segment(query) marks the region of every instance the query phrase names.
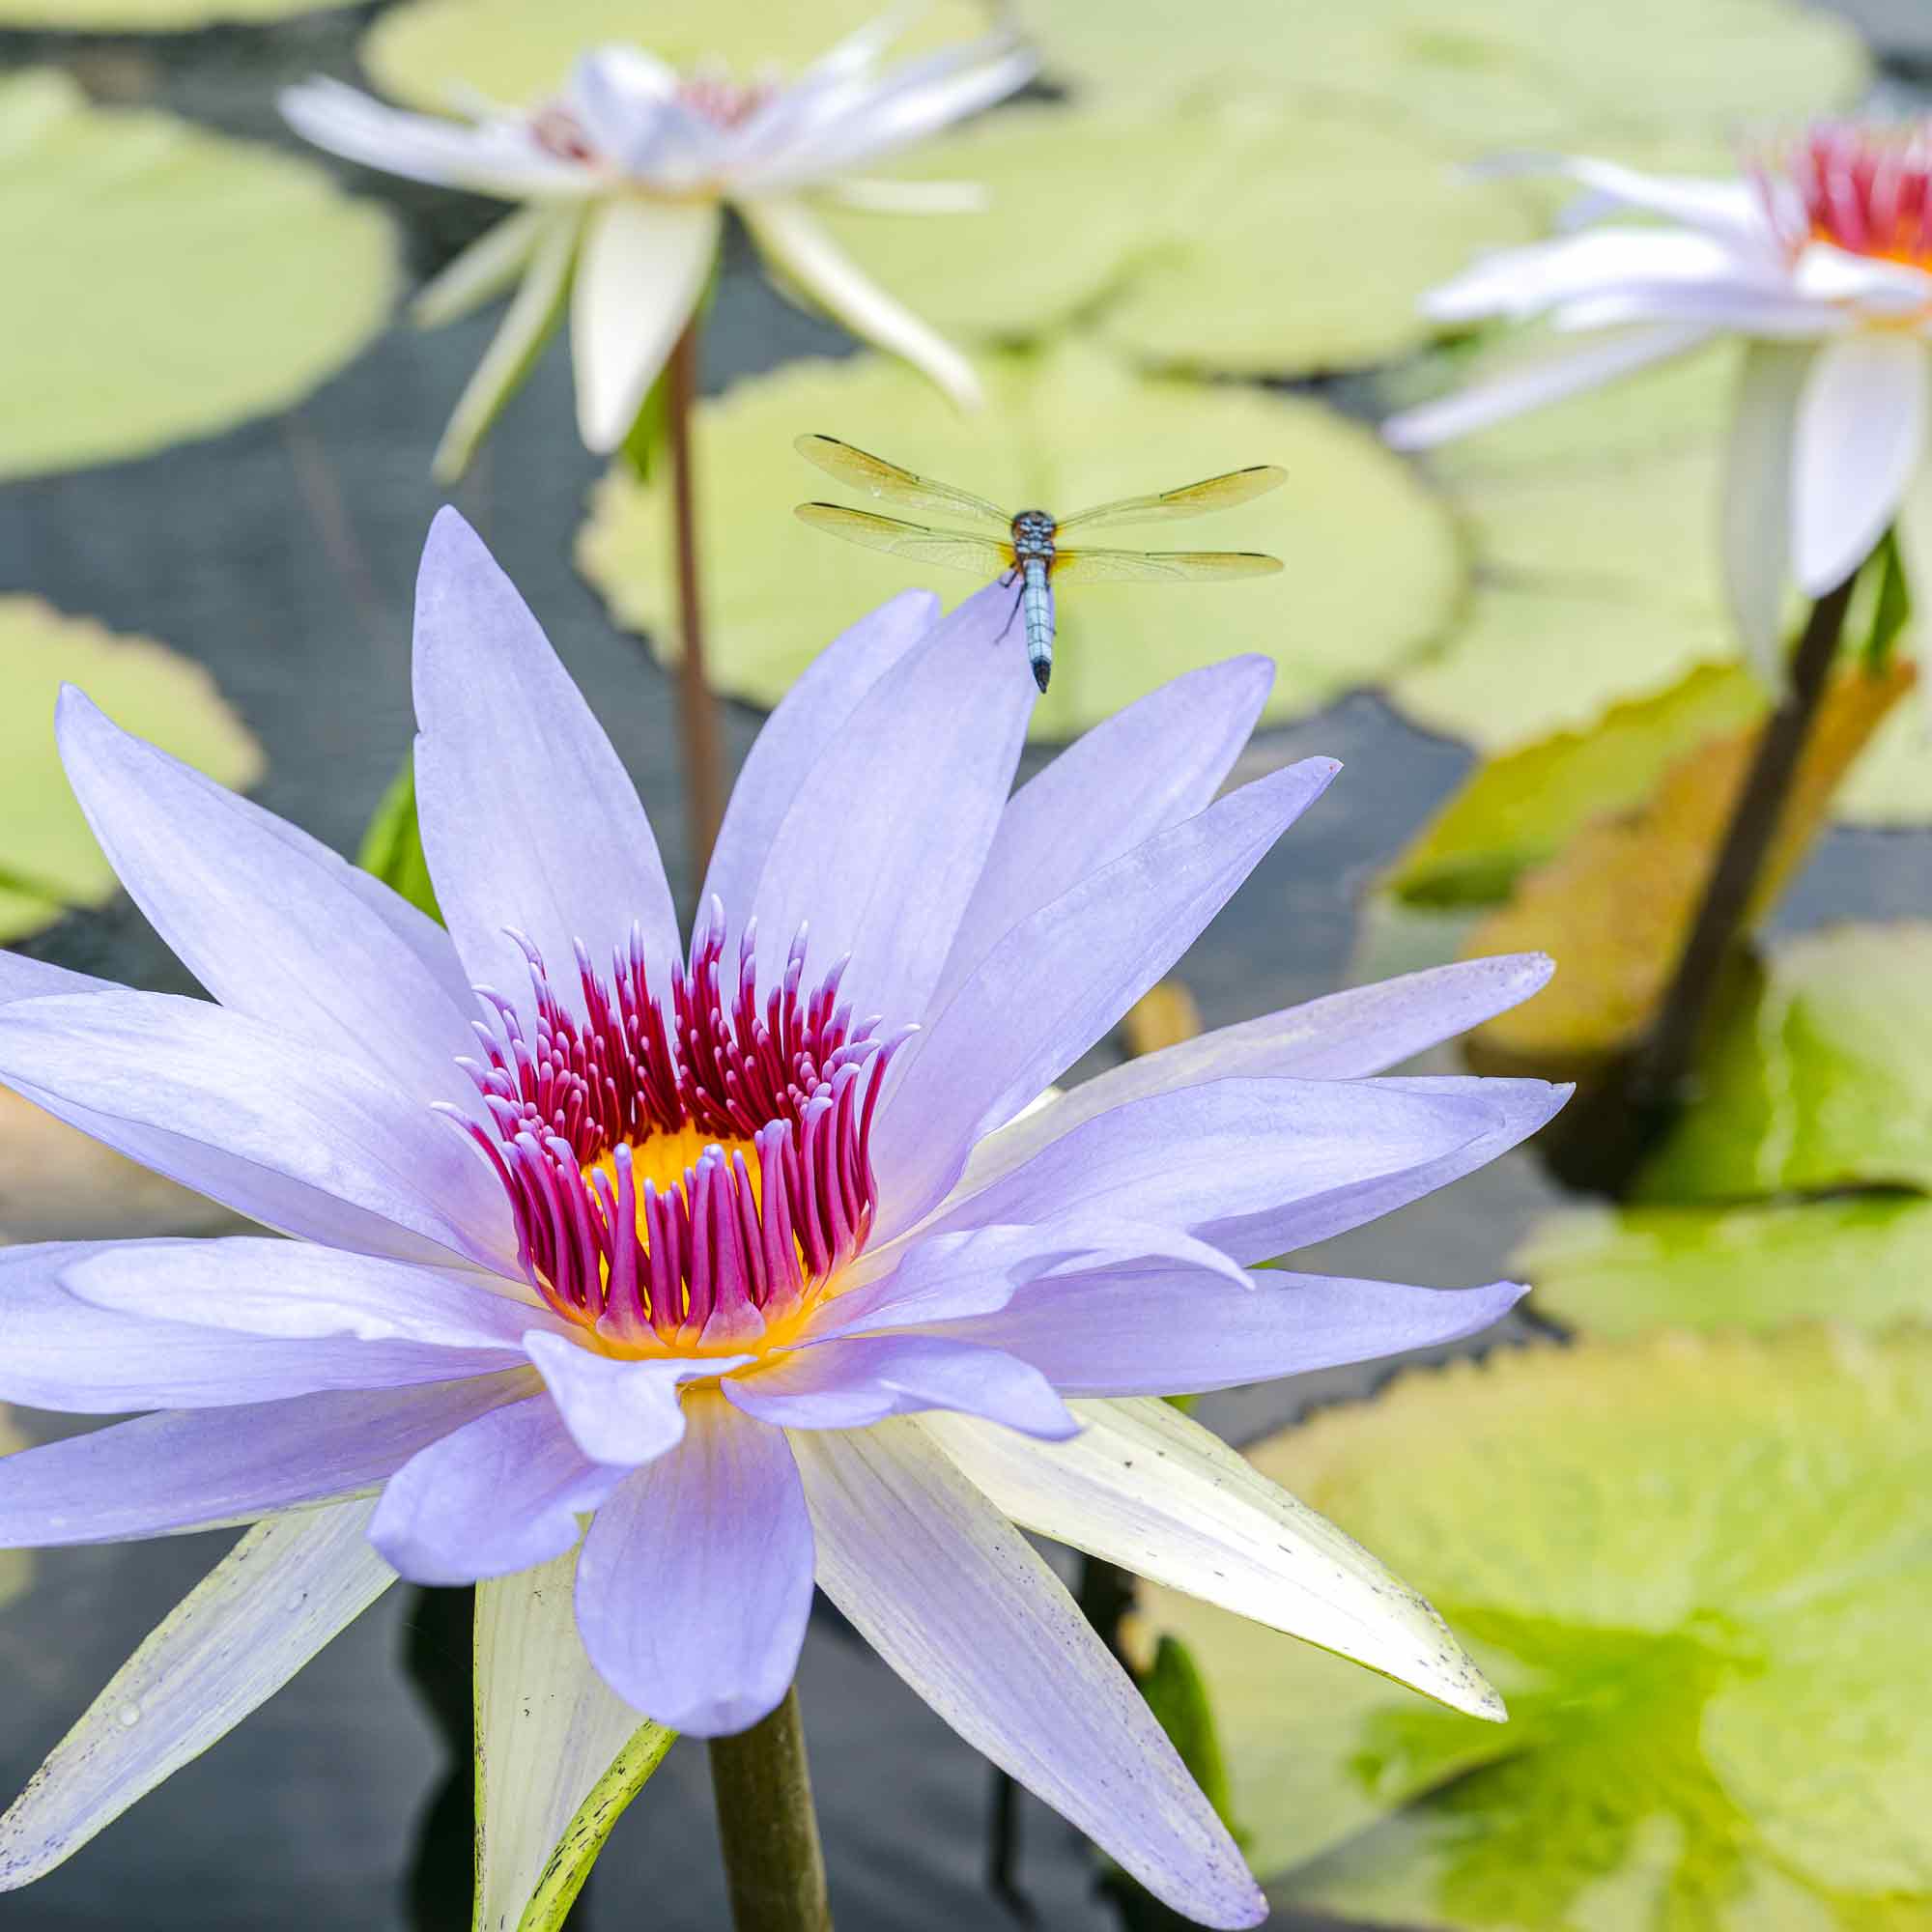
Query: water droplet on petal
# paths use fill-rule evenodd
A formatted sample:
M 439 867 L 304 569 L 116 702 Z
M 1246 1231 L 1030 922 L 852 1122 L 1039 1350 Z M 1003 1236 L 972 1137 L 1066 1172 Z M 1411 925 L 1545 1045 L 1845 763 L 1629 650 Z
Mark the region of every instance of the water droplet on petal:
M 130 1702 L 122 1706 L 117 1714 L 118 1720 L 124 1728 L 132 1729 L 140 1722 L 142 1715 L 141 1707 L 138 1703 Z

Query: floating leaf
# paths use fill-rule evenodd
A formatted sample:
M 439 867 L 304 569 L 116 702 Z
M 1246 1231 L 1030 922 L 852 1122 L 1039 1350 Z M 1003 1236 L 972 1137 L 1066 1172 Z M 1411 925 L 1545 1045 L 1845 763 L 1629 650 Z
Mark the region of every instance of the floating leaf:
M 33 1559 L 30 1551 L 9 1549 L 0 1551 L 0 1605 L 19 1595 L 27 1588 L 32 1577 Z M 0 1406 L 0 1457 L 28 1446 L 14 1428 L 8 1410 Z
M 1374 103 L 1415 123 L 1459 136 L 1483 151 L 1574 137 L 1578 125 L 1629 129 L 1679 127 L 1727 133 L 1739 125 L 1773 125 L 1853 103 L 1868 66 L 1858 37 L 1847 25 L 1784 0 L 1649 0 L 1614 8 L 1551 10 L 1541 0 L 1360 0 L 1347 8 L 1282 6 L 1275 0 L 1228 0 L 1178 16 L 1168 0 L 1029 0 L 1019 11 L 1042 42 L 1051 76 L 1144 99 L 1219 89 L 1256 88 L 1300 99 L 1343 97 Z
M 1792 939 L 1773 953 L 1752 996 L 1727 1017 L 1698 1070 L 1699 1104 L 1689 1112 L 1639 1179 L 1638 1194 L 1651 1203 L 1735 1200 L 1793 1191 L 1893 1185 L 1932 1191 L 1932 923 L 1840 926 Z
M 1184 669 L 1247 649 L 1268 653 L 1279 668 L 1268 718 L 1292 718 L 1384 672 L 1425 644 L 1458 596 L 1462 575 L 1453 536 L 1439 508 L 1370 434 L 1305 400 L 1139 376 L 1090 345 L 1069 341 L 1037 357 L 1005 356 L 987 361 L 988 409 L 965 419 L 919 376 L 883 357 L 796 363 L 703 404 L 698 482 L 712 611 L 711 672 L 723 691 L 765 707 L 774 704 L 818 650 L 864 611 L 914 582 L 955 596 L 972 590 L 974 579 L 863 551 L 801 525 L 791 513 L 798 500 L 836 493 L 790 447 L 799 431 L 820 429 L 1001 501 L 1072 508 L 1251 464 L 1276 461 L 1291 471 L 1286 489 L 1200 524 L 1189 545 L 1267 550 L 1286 560 L 1283 574 L 1226 585 L 1081 585 L 1059 598 L 1060 636 L 1051 689 L 1034 714 L 1037 736 L 1071 736 Z M 620 467 L 606 474 L 579 546 L 580 562 L 622 621 L 664 639 L 672 627 L 668 489 L 639 482 Z M 1015 675 L 1026 674 L 1017 628 L 1011 639 Z
M 656 0 L 645 10 L 629 0 L 549 0 L 541 7 L 525 0 L 411 0 L 383 14 L 360 43 L 360 63 L 382 92 L 433 110 L 444 110 L 469 94 L 507 103 L 533 102 L 557 91 L 579 54 L 606 43 L 636 43 L 681 70 L 717 62 L 741 78 L 797 71 L 879 16 L 878 0 L 808 0 L 808 4 L 774 7 L 769 0 Z M 895 45 L 901 56 L 985 32 L 987 15 L 973 0 L 937 0 Z
M 1166 366 L 1254 376 L 1288 375 L 1362 366 L 1411 352 L 1435 332 L 1418 306 L 1426 291 L 1463 269 L 1476 252 L 1532 239 L 1529 204 L 1510 184 L 1459 177 L 1450 153 L 1389 126 L 1387 119 L 1303 109 L 1246 124 L 1223 139 L 1226 167 L 1190 208 L 1184 232 L 1149 262 L 1102 316 L 1102 333 L 1123 349 Z
M 8 344 L 0 395 L 0 478 L 131 457 L 292 404 L 346 362 L 384 326 L 396 284 L 395 252 L 388 223 L 379 210 L 340 194 L 322 170 L 297 157 L 215 135 L 164 113 L 93 108 L 68 75 L 35 69 L 0 79 L 0 256 L 10 267 L 0 285 L 0 337 Z
M 1635 810 L 1597 819 L 1575 836 L 1556 858 L 1521 876 L 1509 902 L 1475 927 L 1466 945 L 1471 955 L 1542 950 L 1563 962 L 1563 970 L 1538 997 L 1478 1028 L 1471 1040 L 1488 1065 L 1538 1069 L 1552 1077 L 1577 1077 L 1635 1041 L 1651 1021 L 1676 965 L 1762 733 L 1754 728 L 1710 738 L 1671 765 L 1653 796 Z M 1911 688 L 1911 668 L 1901 665 L 1878 678 L 1855 669 L 1839 678 L 1825 698 L 1785 803 L 1779 830 L 1760 872 L 1748 918 L 1760 918 L 1774 903 L 1821 827 L 1834 787 L 1881 718 Z
M 1558 733 L 1486 761 L 1411 842 L 1395 866 L 1388 884 L 1398 895 L 1414 905 L 1490 904 L 1505 897 L 1522 870 L 1551 857 L 1593 817 L 1640 806 L 1672 764 L 1707 739 L 1755 724 L 1768 706 L 1762 687 L 1741 665 L 1701 666 L 1662 695 L 1613 707 L 1591 730 Z
M 1103 333 L 1122 348 L 1156 363 L 1247 374 L 1284 374 L 1366 364 L 1414 348 L 1434 332 L 1417 306 L 1423 291 L 1463 266 L 1471 252 L 1531 238 L 1530 203 L 1512 184 L 1459 180 L 1445 151 L 1348 111 L 1246 107 L 1130 115 L 1043 106 L 1015 108 L 917 155 L 904 179 L 975 182 L 989 197 L 984 212 L 957 215 L 831 213 L 827 217 L 851 252 L 922 315 L 952 333 L 1013 341 L 1037 339 L 1094 310 Z M 1284 292 L 1282 262 L 1293 263 L 1293 297 Z
M 1723 1208 L 1660 1207 L 1564 1209 L 1538 1223 L 1511 1260 L 1510 1270 L 1533 1282 L 1535 1311 L 1588 1334 L 1619 1339 L 1659 1327 L 1772 1329 L 1800 1319 L 1826 1319 L 1874 1330 L 1908 1317 L 1932 1321 L 1932 1202 L 1907 1195 L 1865 1195 L 1841 1199 Z
M 1922 1927 L 1932 1910 L 1932 1853 L 1921 1827 L 1932 1799 L 1932 1743 L 1918 1710 L 1924 1595 L 1932 1586 L 1932 1333 L 1911 1328 L 1872 1345 L 1851 1335 L 1801 1328 L 1772 1338 L 1682 1336 L 1507 1352 L 1406 1376 L 1378 1402 L 1325 1413 L 1253 1452 L 1259 1465 L 1422 1586 L 1509 1695 L 1511 1723 L 1489 1728 L 1236 1618 L 1162 1590 L 1148 1595 L 1149 1620 L 1185 1641 L 1207 1679 L 1253 1861 L 1281 1904 L 1372 1923 L 1480 1932 L 1792 1932 Z
M 319 12 L 329 0 L 0 0 L 0 27 L 59 32 L 114 33 L 165 33 L 193 31 L 220 23 L 248 23 L 268 21 Z
M 32 596 L 0 597 L 0 879 L 21 895 L 15 911 L 35 915 L 32 925 L 0 926 L 0 937 L 12 939 L 52 920 L 63 906 L 101 905 L 116 890 L 116 877 L 94 839 L 61 772 L 52 730 L 54 700 L 63 682 L 75 683 L 121 724 L 233 787 L 250 783 L 263 769 L 259 747 L 202 668 L 149 639 L 116 638 L 89 619 L 67 617 Z

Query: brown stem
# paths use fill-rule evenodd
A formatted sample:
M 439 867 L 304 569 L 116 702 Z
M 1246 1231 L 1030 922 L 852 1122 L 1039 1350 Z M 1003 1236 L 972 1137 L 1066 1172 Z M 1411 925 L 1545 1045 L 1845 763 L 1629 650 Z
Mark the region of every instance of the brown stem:
M 724 805 L 724 760 L 719 707 L 707 680 L 692 443 L 692 421 L 697 387 L 698 319 L 694 315 L 673 348 L 666 372 L 666 414 L 670 462 L 681 646 L 679 696 L 684 759 L 688 848 L 694 892 L 699 890 L 723 816 Z
M 1740 793 L 1658 1018 L 1633 1068 L 1629 1091 L 1640 1111 L 1668 1110 L 1676 1104 L 1701 1040 L 1712 997 L 1742 935 L 1765 863 L 1778 830 L 1790 790 L 1831 675 L 1857 576 L 1857 571 L 1813 605 L 1792 663 L 1790 688 L 1767 724 Z
M 831 1932 L 832 1921 L 797 1697 L 793 1689 L 776 1710 L 747 1732 L 711 1740 L 709 1758 L 735 1932 Z

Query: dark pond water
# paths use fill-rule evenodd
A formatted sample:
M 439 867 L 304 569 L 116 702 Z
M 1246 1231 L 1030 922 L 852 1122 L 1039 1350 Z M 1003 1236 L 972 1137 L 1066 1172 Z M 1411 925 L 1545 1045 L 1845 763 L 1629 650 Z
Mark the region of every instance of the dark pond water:
M 295 412 L 156 459 L 0 488 L 0 584 L 165 640 L 207 663 L 268 750 L 263 803 L 351 850 L 410 738 L 407 612 L 416 555 L 439 494 L 426 457 L 485 339 L 489 321 L 426 336 L 400 327 Z M 411 1593 L 395 1591 L 228 1741 L 168 1783 L 49 1880 L 0 1904 L 0 1924 L 29 1932 L 128 1926 L 227 1932 L 262 1926 L 403 1928 L 403 1875 L 423 1806 L 445 1769 L 441 1748 L 399 1667 Z M 839 1923 L 848 1932 L 1010 1924 L 981 1883 L 990 1774 L 897 1680 L 825 1622 L 809 1638 L 802 1680 Z M 1360 892 L 1468 766 L 1466 753 L 1407 729 L 1374 699 L 1358 696 L 1258 748 L 1271 760 L 1331 752 L 1350 767 L 1326 803 L 1265 861 L 1182 969 L 1212 1024 L 1328 990 L 1350 970 Z M 567 370 L 554 354 L 508 412 L 461 501 L 526 593 L 618 742 L 675 865 L 680 850 L 672 695 L 635 639 L 616 634 L 567 559 L 594 466 L 568 438 Z M 32 1592 L 0 1614 L 0 1796 L 11 1794 L 137 1641 L 213 1564 L 223 1537 L 46 1554 Z M 355 14 L 256 34 L 209 34 L 156 50 L 0 36 L 0 67 L 34 58 L 79 59 L 101 91 L 141 93 L 237 131 L 270 134 L 269 85 L 320 65 L 347 73 Z M 724 1924 L 702 1752 L 682 1747 L 614 1835 L 581 1923 L 694 1932 Z M 1313 1265 L 1458 1286 L 1487 1279 L 1553 1190 L 1524 1155 L 1310 1257 Z M 1786 923 L 1932 911 L 1932 838 L 1843 834 L 1829 837 L 1785 907 Z M 732 262 L 708 344 L 708 384 L 839 343 Z M 1027 1803 L 1018 1877 L 1043 1925 L 1066 1932 L 1111 1927 L 1083 1849 L 1058 1819 Z M 185 989 L 184 975 L 127 904 L 70 921 L 34 944 L 45 956 L 146 986 Z M 1376 1382 L 1376 1368 L 1216 1398 L 1203 1413 L 1239 1440 Z M 475 211 L 429 197 L 405 196 L 419 268 L 469 233 Z M 1932 57 L 1917 7 L 1858 0 L 1858 12 L 1906 52 Z M 757 721 L 737 712 L 729 728 L 740 755 Z M 35 1435 L 67 1426 L 28 1413 Z

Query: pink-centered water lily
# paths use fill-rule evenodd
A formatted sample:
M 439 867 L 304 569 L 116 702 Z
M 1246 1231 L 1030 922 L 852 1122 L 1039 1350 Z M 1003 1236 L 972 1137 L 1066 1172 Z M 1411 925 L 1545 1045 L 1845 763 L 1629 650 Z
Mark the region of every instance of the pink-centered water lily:
M 436 460 L 439 475 L 457 474 L 568 305 L 581 433 L 589 449 L 609 453 L 624 440 L 673 345 L 702 299 L 721 240 L 723 207 L 734 208 L 780 280 L 822 306 L 859 337 L 911 361 L 963 406 L 977 404 L 980 387 L 966 358 L 864 273 L 834 242 L 804 198 L 815 189 L 900 210 L 959 206 L 960 188 L 854 180 L 854 173 L 1008 96 L 1031 78 L 1036 61 L 1008 29 L 883 70 L 880 64 L 903 21 L 895 14 L 852 36 L 791 80 L 680 74 L 638 46 L 608 46 L 583 55 L 559 98 L 527 111 L 484 107 L 470 125 L 393 109 L 341 83 L 320 78 L 284 91 L 280 105 L 291 126 L 319 147 L 392 174 L 527 204 L 459 256 L 417 298 L 416 317 L 428 325 L 451 320 L 514 288 L 501 327 L 458 405 Z
M 0 1826 L 0 1888 L 37 1876 L 271 1691 L 394 1575 L 450 1584 L 575 1560 L 574 1694 L 618 1719 L 726 1733 L 772 1710 L 793 1677 L 814 1582 L 950 1723 L 1180 1910 L 1216 1926 L 1256 1922 L 1261 1894 L 1158 1725 L 1015 1522 L 1234 1607 L 1489 1717 L 1501 1709 L 1435 1614 L 1350 1543 L 1156 1397 L 1229 1386 L 1470 1335 L 1514 1303 L 1513 1283 L 1455 1293 L 1254 1266 L 1386 1212 L 1482 1165 L 1546 1122 L 1564 1092 L 1531 1080 L 1380 1077 L 1383 1069 L 1524 998 L 1548 977 L 1541 957 L 1486 959 L 1345 992 L 1151 1055 L 1031 1106 L 1179 957 L 1337 768 L 1313 758 L 1216 796 L 1265 698 L 1267 661 L 1243 657 L 1182 676 L 1087 736 L 1009 798 L 1033 691 L 1003 642 L 1010 598 L 991 587 L 943 618 L 923 592 L 889 602 L 828 648 L 765 725 L 735 789 L 687 949 L 648 821 L 616 755 L 516 593 L 461 518 L 441 514 L 418 584 L 414 673 L 420 825 L 447 932 L 306 836 L 125 733 L 71 690 L 57 723 L 70 780 L 128 892 L 214 1001 L 138 993 L 0 953 L 0 1081 L 125 1152 L 291 1237 L 51 1244 L 0 1252 L 0 1399 L 136 1419 L 0 1460 L 0 1546 L 88 1543 L 269 1519 L 112 1687 Z
M 1902 128 L 1829 123 L 1729 180 L 1659 177 L 1589 157 L 1549 163 L 1585 188 L 1584 214 L 1619 210 L 1644 217 L 1494 253 L 1425 298 L 1426 311 L 1444 324 L 1546 316 L 1557 331 L 1603 334 L 1586 349 L 1557 353 L 1391 419 L 1384 433 L 1400 448 L 1433 445 L 1730 336 L 1746 339 L 1721 503 L 1721 549 L 1729 597 L 1747 652 L 1773 684 L 1781 684 L 1790 582 L 1814 599 L 1843 582 L 1894 526 L 1909 578 L 1932 595 L 1932 471 L 1928 471 L 1928 357 L 1932 355 L 1932 125 Z

